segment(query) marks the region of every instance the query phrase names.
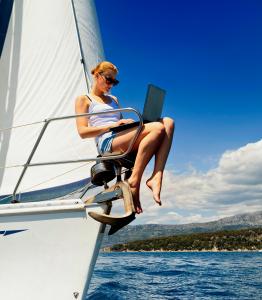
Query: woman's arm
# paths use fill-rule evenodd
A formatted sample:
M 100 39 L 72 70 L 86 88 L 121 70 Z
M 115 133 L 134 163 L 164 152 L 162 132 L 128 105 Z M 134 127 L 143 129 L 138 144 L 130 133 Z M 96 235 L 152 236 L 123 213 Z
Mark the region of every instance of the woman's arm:
M 81 138 L 89 138 L 94 137 L 109 131 L 111 128 L 116 126 L 117 125 L 99 126 L 95 127 L 89 126 L 88 121 L 88 117 L 84 116 L 85 117 L 80 117 L 76 118 L 77 129 L 79 134 Z M 86 97 L 84 96 L 78 96 L 75 102 L 75 110 L 76 114 L 81 114 L 88 113 L 90 104 Z

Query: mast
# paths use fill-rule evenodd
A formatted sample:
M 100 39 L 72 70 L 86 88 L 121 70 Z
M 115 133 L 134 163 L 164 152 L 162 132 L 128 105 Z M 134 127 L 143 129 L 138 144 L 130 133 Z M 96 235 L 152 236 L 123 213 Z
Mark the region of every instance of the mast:
M 87 73 L 87 69 L 84 57 L 84 54 L 80 37 L 79 29 L 76 14 L 74 2 L 74 0 L 71 0 L 73 11 L 74 17 L 76 28 L 78 39 L 79 45 L 81 56 L 81 57 L 80 61 L 83 66 L 84 72 L 87 88 L 88 92 L 90 89 L 88 82 Z

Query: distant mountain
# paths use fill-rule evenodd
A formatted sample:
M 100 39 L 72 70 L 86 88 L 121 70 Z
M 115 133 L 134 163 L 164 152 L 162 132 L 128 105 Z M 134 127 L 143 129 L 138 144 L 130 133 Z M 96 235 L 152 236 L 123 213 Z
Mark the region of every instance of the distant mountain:
M 194 223 L 178 225 L 161 225 L 157 224 L 135 225 L 131 225 L 127 226 L 120 230 L 112 236 L 105 235 L 104 238 L 102 247 L 105 247 L 121 243 L 126 243 L 132 241 L 142 240 L 157 237 L 173 236 L 177 235 L 197 233 L 206 232 L 214 232 L 222 230 L 247 229 L 246 228 L 262 227 L 262 211 L 254 213 L 248 213 L 220 219 L 216 221 L 209 222 L 203 223 Z

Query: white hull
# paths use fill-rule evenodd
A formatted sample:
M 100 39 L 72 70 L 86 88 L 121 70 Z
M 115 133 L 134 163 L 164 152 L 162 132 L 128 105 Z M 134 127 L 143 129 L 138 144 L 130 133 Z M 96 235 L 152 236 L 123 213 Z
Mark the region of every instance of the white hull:
M 85 299 L 86 294 L 103 236 L 104 225 L 87 216 L 89 211 L 105 212 L 106 206 L 91 205 L 87 207 L 79 199 L 71 200 L 35 202 L 20 204 L 1 205 L 0 210 L 0 299 L 15 300 L 19 299 L 28 300 L 54 300 Z

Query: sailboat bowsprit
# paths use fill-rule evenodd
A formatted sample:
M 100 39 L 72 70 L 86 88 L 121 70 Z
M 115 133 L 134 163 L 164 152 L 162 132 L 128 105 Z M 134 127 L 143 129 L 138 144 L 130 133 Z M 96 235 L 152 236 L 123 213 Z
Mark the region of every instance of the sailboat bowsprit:
M 91 277 L 103 236 L 105 227 L 104 223 L 112 225 L 112 233 L 135 218 L 129 187 L 119 179 L 122 162 L 118 161 L 118 182 L 109 189 L 91 197 L 87 190 L 92 184 L 90 180 L 91 161 L 97 160 L 97 151 L 92 139 L 80 140 L 75 127 L 74 100 L 77 95 L 88 93 L 91 80 L 89 75 L 91 68 L 103 59 L 104 55 L 93 0 L 55 0 L 36 1 L 26 0 L 1 0 L 0 5 L 0 190 L 0 298 L 12 300 L 18 299 L 84 299 Z M 126 213 L 119 227 L 118 217 L 109 216 L 110 200 L 124 198 Z M 124 155 L 116 155 L 108 159 L 123 158 Z

